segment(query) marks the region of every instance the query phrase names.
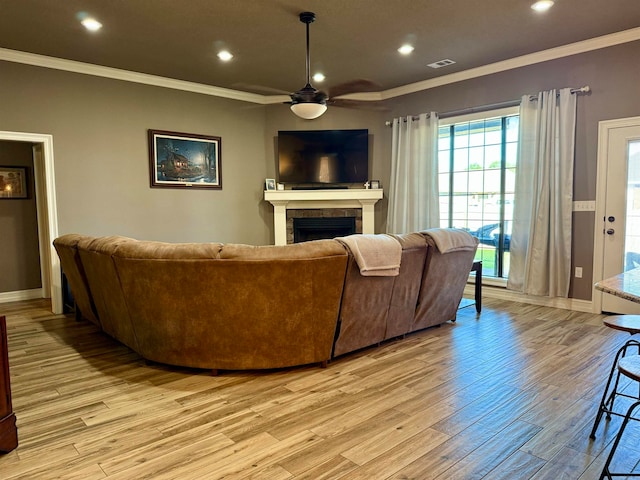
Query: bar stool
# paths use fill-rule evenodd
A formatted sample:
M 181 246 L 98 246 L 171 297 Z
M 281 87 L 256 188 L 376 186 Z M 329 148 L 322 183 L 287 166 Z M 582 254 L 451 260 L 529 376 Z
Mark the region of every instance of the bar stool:
M 640 396 L 634 397 L 618 392 L 618 387 L 620 376 L 625 374 L 618 367 L 619 361 L 627 355 L 627 350 L 631 347 L 636 347 L 640 356 L 640 341 L 634 339 L 630 339 L 617 351 L 605 388 L 591 433 L 589 438 L 596 439 L 596 431 L 604 413 L 606 413 L 607 420 L 611 420 L 611 415 L 624 416 L 624 414 L 613 411 L 615 396 L 629 397 L 640 401 Z M 603 322 L 605 326 L 613 329 L 627 332 L 632 335 L 640 333 L 640 315 L 616 315 L 605 318 Z M 615 380 L 613 388 L 609 391 L 615 373 Z
M 614 473 L 610 472 L 610 465 L 624 432 L 629 420 L 633 420 L 640 421 L 638 417 L 633 417 L 634 412 L 640 405 L 640 401 L 636 401 L 628 409 L 621 426 L 617 434 L 600 476 L 600 480 L 607 478 L 611 480 L 614 476 L 621 477 L 640 477 L 640 473 Z M 619 375 L 623 375 L 640 383 L 640 355 L 629 355 L 622 358 L 618 361 L 617 368 Z

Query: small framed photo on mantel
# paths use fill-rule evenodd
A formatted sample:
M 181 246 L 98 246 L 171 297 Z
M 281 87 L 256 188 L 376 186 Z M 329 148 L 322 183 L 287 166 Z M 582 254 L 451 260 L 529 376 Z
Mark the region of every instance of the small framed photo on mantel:
M 379 189 L 380 187 L 380 181 L 378 180 L 371 180 L 370 183 L 370 188 L 373 189 Z
M 148 130 L 151 187 L 190 188 L 222 189 L 221 176 L 221 137 L 154 130 Z
M 276 190 L 276 184 L 275 179 L 272 179 L 268 178 L 266 179 L 265 180 L 265 188 L 267 191 L 271 191 Z

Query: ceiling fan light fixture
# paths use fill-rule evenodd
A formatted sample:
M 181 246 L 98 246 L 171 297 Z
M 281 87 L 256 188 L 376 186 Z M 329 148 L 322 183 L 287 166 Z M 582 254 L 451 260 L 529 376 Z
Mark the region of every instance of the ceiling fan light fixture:
M 320 117 L 327 109 L 326 104 L 320 103 L 308 102 L 303 103 L 296 103 L 292 104 L 290 108 L 295 115 L 303 119 L 310 120 Z
M 309 120 L 317 118 L 323 114 L 327 109 L 326 101 L 328 96 L 323 92 L 317 90 L 308 83 L 304 88 L 290 95 L 291 99 L 291 109 L 298 117 Z

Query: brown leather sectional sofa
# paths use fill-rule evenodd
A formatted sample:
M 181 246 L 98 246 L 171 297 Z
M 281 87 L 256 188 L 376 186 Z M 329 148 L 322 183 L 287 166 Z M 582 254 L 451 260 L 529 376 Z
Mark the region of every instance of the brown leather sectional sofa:
M 394 236 L 402 247 L 400 271 L 398 276 L 362 276 L 350 249 L 339 240 L 319 240 L 283 246 L 255 246 L 217 243 L 177 244 L 136 240 L 121 236 L 98 237 L 70 234 L 57 238 L 54 243 L 80 314 L 148 360 L 186 367 L 233 370 L 278 368 L 315 363 L 325 364 L 332 358 L 421 329 L 454 320 L 473 261 L 478 240 L 471 236 L 449 253 L 440 252 L 429 231 Z

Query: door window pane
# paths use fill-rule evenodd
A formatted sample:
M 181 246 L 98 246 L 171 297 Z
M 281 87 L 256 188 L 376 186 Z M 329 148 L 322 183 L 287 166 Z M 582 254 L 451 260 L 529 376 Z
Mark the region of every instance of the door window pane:
M 625 232 L 625 242 L 624 271 L 640 267 L 640 141 L 629 141 L 627 154 L 628 158 L 627 186 Z

